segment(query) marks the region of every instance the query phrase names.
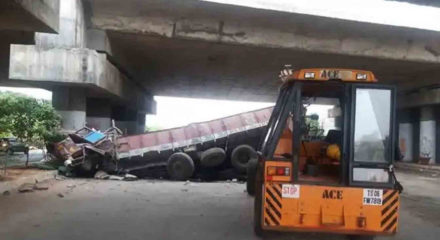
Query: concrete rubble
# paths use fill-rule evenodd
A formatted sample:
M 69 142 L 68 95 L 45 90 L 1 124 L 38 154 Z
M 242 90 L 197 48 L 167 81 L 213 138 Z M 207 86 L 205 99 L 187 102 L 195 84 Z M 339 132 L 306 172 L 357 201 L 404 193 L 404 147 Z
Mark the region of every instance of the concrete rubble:
M 49 189 L 49 185 L 47 183 L 43 182 L 36 182 L 34 183 L 24 183 L 18 187 L 17 191 L 21 193 L 29 192 L 33 192 L 35 190 L 47 190 Z

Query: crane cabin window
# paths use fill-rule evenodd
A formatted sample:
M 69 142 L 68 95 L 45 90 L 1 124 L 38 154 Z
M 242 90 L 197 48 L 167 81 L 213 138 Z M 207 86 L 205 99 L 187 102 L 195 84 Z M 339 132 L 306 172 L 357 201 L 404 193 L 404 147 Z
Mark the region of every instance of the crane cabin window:
M 355 130 L 354 128 L 354 162 L 386 162 L 388 161 L 387 157 L 390 150 L 390 132 L 391 110 L 391 91 L 387 89 L 364 89 L 360 88 L 356 90 Z

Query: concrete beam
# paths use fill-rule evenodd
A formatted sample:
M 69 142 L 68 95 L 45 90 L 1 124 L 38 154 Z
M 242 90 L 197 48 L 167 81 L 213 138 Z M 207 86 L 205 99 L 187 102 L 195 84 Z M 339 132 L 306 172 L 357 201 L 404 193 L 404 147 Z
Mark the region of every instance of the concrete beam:
M 106 32 L 102 30 L 94 29 L 88 29 L 86 34 L 87 36 L 87 48 L 96 50 L 96 51 L 105 53 L 109 55 L 112 55 L 112 50 L 110 42 Z
M 143 91 L 124 75 L 112 64 L 108 61 L 105 54 L 101 54 L 93 50 L 73 48 L 72 49 L 56 48 L 47 49 L 29 45 L 17 45 L 13 44 L 10 51 L 9 78 L 12 80 L 18 80 L 27 81 L 44 86 L 46 84 L 57 84 L 72 85 L 88 87 L 93 87 L 104 91 L 127 102 L 132 108 L 150 113 L 154 108 L 154 102 L 149 94 Z
M 428 0 L 385 0 L 388 1 L 395 1 L 411 3 L 411 4 L 424 5 L 436 7 L 440 7 L 440 2 L 436 1 Z
M 59 0 L 37 0 L 39 1 L 31 0 L 2 0 L 0 3 L 0 30 L 7 30 L 26 31 L 35 32 L 40 32 L 57 33 L 59 29 Z
M 437 89 L 420 89 L 419 91 L 411 93 L 398 95 L 398 108 L 410 108 L 426 106 L 440 104 L 440 88 L 435 88 Z
M 94 28 L 117 31 L 180 39 L 199 40 L 212 42 L 253 46 L 339 54 L 397 60 L 440 63 L 440 34 L 430 31 L 349 21 L 290 13 L 285 13 L 212 3 L 204 3 L 188 2 L 181 4 L 174 2 L 174 8 L 166 9 L 158 4 L 151 3 L 150 9 L 136 10 L 129 16 L 125 11 L 119 10 L 116 2 L 106 1 L 109 5 L 113 4 L 114 10 L 108 5 L 103 11 L 95 8 L 91 21 Z M 95 1 L 91 1 L 97 6 L 101 6 Z M 142 9 L 142 4 L 135 6 Z M 121 9 L 129 10 L 129 6 Z M 133 5 L 138 1 L 131 1 Z M 130 5 L 125 1 L 123 5 Z

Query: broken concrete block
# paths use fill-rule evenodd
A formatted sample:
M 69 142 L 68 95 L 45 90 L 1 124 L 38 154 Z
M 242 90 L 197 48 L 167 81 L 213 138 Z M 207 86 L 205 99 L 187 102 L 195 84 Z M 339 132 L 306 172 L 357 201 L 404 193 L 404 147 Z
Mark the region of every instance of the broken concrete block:
M 125 174 L 124 179 L 126 181 L 134 181 L 138 179 L 137 176 L 130 174 Z
M 119 176 L 115 175 L 110 175 L 108 179 L 113 180 L 124 180 L 124 177 Z
M 105 172 L 101 170 L 99 170 L 99 172 L 98 170 L 94 176 L 95 179 L 109 179 L 110 175 Z
M 21 185 L 20 185 L 18 189 L 18 192 L 22 192 L 20 193 L 27 192 L 32 192 L 34 189 L 34 185 L 36 184 L 30 183 L 25 183 Z

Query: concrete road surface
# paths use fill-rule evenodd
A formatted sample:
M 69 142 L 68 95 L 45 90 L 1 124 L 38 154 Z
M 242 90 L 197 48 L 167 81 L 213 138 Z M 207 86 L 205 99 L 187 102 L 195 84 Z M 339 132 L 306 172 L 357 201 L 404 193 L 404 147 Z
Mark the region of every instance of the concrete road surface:
M 64 240 L 91 239 L 119 240 L 172 239 L 186 240 L 193 239 L 213 240 L 228 239 L 257 239 L 252 230 L 253 199 L 244 192 L 245 185 L 238 183 L 193 183 L 141 180 L 133 182 L 125 182 L 105 180 L 79 179 L 67 179 L 65 180 L 50 180 L 50 190 L 27 193 L 18 193 L 13 190 L 9 196 L 0 196 L 0 239 Z M 393 238 L 382 237 L 377 239 L 440 239 L 440 179 L 402 173 L 398 175 L 406 189 L 402 196 L 402 203 L 399 233 Z M 332 235 L 306 234 L 295 235 L 287 234 L 271 234 L 265 239 L 345 239 L 345 237 Z

